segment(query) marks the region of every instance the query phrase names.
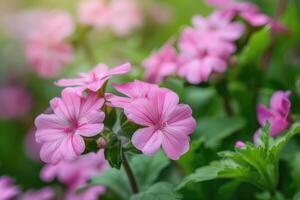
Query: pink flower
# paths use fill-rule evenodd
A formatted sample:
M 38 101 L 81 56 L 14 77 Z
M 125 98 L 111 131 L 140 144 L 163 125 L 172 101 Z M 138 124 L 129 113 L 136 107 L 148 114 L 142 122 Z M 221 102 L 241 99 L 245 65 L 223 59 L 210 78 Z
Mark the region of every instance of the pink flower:
M 235 147 L 238 148 L 242 148 L 246 147 L 246 144 L 245 143 L 241 141 L 238 141 L 235 143 Z
M 85 185 L 89 179 L 93 176 L 98 176 L 102 174 L 107 169 L 108 165 L 107 161 L 105 160 L 103 150 L 101 150 L 96 153 L 90 153 L 83 155 L 72 161 L 68 161 L 66 160 L 62 161 L 56 165 L 48 164 L 42 169 L 41 173 L 41 177 L 43 180 L 48 182 L 53 180 L 56 176 L 60 182 L 65 184 L 68 186 L 67 193 L 65 199 L 75 200 L 86 199 L 92 200 L 94 199 L 96 200 L 99 195 L 103 194 L 106 190 L 105 186 L 98 185 L 100 186 L 91 187 L 84 191 L 80 193 L 76 193 L 77 189 Z
M 201 16 L 194 16 L 192 20 L 194 26 L 197 30 L 205 33 L 211 35 L 215 35 L 216 38 L 227 41 L 234 41 L 240 38 L 242 35 L 244 31 L 244 27 L 241 23 L 235 22 L 231 22 L 232 18 L 231 16 L 227 16 L 223 15 L 220 11 L 217 11 L 205 18 Z
M 50 187 L 46 187 L 39 190 L 30 190 L 23 194 L 22 195 L 19 199 L 20 200 L 52 200 L 54 196 L 54 192 L 53 189 L 49 188 Z
M 177 95 L 171 91 L 161 90 L 156 90 L 156 91 L 149 93 L 147 98 L 139 98 L 132 101 L 129 105 L 125 107 L 125 113 L 130 121 L 131 121 L 146 128 L 139 128 L 133 135 L 132 142 L 134 146 L 145 154 L 152 155 L 158 151 L 161 145 L 166 154 L 170 159 L 177 160 L 182 155 L 188 151 L 189 147 L 189 135 L 195 130 L 196 122 L 192 115 L 192 109 L 187 105 L 183 104 L 179 104 L 179 99 Z
M 60 72 L 62 66 L 68 64 L 72 61 L 73 57 L 73 53 L 72 46 L 68 43 L 64 41 L 66 37 L 70 36 L 74 30 L 74 26 L 73 22 L 71 18 L 67 13 L 61 12 L 55 11 L 57 12 L 49 12 L 41 13 L 37 14 L 35 20 L 37 20 L 34 27 L 28 27 L 29 31 L 25 44 L 26 54 L 27 59 L 31 63 L 33 68 L 41 77 L 46 78 L 51 78 L 57 76 Z
M 79 93 L 80 93 L 87 89 L 92 91 L 95 92 L 102 88 L 106 81 L 108 81 L 112 76 L 125 74 L 129 72 L 131 70 L 131 66 L 128 62 L 124 64 L 109 70 L 107 66 L 104 64 L 100 64 L 98 65 L 88 73 L 81 73 L 79 74 L 80 78 L 70 79 L 62 79 L 57 82 L 56 85 L 64 87 L 69 86 L 74 86 L 78 89 Z
M 28 91 L 24 88 L 20 86 L 14 85 L 6 85 L 0 87 L 0 118 L 7 119 L 12 119 L 22 117 L 29 113 L 32 107 L 32 98 Z
M 230 15 L 233 17 L 237 15 L 239 15 L 243 18 L 250 24 L 253 26 L 261 26 L 269 24 L 273 27 L 273 24 L 276 23 L 272 18 L 264 14 L 263 14 L 259 11 L 259 7 L 252 3 L 246 2 L 238 2 L 234 0 L 206 0 L 206 2 L 210 5 L 216 6 L 223 9 L 222 12 L 226 15 Z
M 179 64 L 178 75 L 186 78 L 189 82 L 193 84 L 198 84 L 207 81 L 213 72 L 222 73 L 227 69 L 227 60 L 231 54 L 235 51 L 235 45 L 231 42 L 226 41 L 221 39 L 214 34 L 210 34 L 209 32 L 203 32 L 196 29 L 190 28 L 186 28 L 182 33 L 179 40 L 179 48 L 180 52 L 179 57 Z
M 290 121 L 289 123 L 288 116 L 290 111 L 291 105 L 289 98 L 290 94 L 291 94 L 290 91 L 285 92 L 283 91 L 276 91 L 271 98 L 270 103 L 270 108 L 265 107 L 264 105 L 258 105 L 257 108 L 257 115 L 259 123 L 263 128 L 268 120 L 269 124 L 270 122 L 270 137 L 274 137 L 278 135 L 288 128 L 290 125 Z M 256 131 L 256 132 L 254 136 L 254 141 L 257 143 L 259 135 L 259 131 Z
M 110 25 L 112 30 L 119 36 L 123 36 L 127 35 L 133 31 L 135 29 L 141 26 L 143 21 L 142 14 L 137 4 L 137 1 L 133 0 L 112 0 L 111 3 L 111 10 L 112 14 L 111 23 Z
M 135 80 L 135 81 L 127 83 L 120 85 L 113 83 L 112 86 L 114 88 L 119 92 L 127 96 L 128 97 L 122 97 L 109 93 L 106 94 L 106 99 L 108 103 L 109 106 L 113 107 L 117 107 L 124 108 L 128 105 L 134 100 L 140 98 L 147 98 L 149 94 L 153 92 L 158 89 L 157 85 L 144 82 L 143 81 Z
M 105 0 L 82 0 L 79 5 L 78 10 L 78 14 L 80 23 L 87 25 L 94 26 L 98 28 L 103 28 L 108 27 L 110 23 L 110 19 L 113 17 L 111 11 L 111 9 L 109 3 Z
M 117 35 L 120 36 L 128 35 L 133 30 L 138 27 L 142 25 L 142 16 L 137 4 L 136 0 L 113 0 L 109 2 L 105 0 L 82 0 L 80 4 L 78 9 L 79 21 L 83 24 L 93 26 L 100 29 L 109 28 Z
M 63 90 L 61 98 L 54 98 L 51 102 L 51 107 L 54 113 L 52 114 L 41 114 L 36 118 L 35 123 L 37 129 L 36 134 L 36 140 L 43 145 L 40 152 L 41 159 L 45 162 L 50 163 L 56 163 L 62 160 L 73 160 L 84 151 L 85 145 L 83 137 L 91 137 L 97 135 L 103 128 L 104 113 L 100 109 L 104 103 L 103 99 L 98 98 L 96 94 L 91 93 L 87 96 L 80 96 L 73 88 L 67 88 Z
M 0 179 L 0 200 L 9 200 L 13 198 L 15 196 L 20 192 L 18 187 L 14 185 L 12 179 L 10 177 L 6 176 L 1 176 Z
M 177 62 L 177 54 L 175 48 L 170 43 L 166 43 L 159 51 L 153 53 L 150 57 L 143 61 L 143 65 L 146 71 L 145 72 L 145 80 L 152 83 L 159 83 L 163 81 L 166 77 L 171 75 L 175 73 L 176 70 L 178 65 Z

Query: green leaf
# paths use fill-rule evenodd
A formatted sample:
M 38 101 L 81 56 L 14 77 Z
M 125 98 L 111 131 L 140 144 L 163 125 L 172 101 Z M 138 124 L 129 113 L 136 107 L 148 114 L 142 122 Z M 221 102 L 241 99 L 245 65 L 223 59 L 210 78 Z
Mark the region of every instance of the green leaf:
M 159 175 L 164 168 L 169 164 L 169 160 L 161 150 L 155 156 L 137 155 L 131 157 L 129 163 L 137 181 L 138 185 L 140 191 L 142 191 L 148 187 L 156 181 Z M 98 177 L 93 177 L 91 181 L 90 185 L 96 185 L 100 184 L 105 185 L 112 190 L 118 194 L 121 198 L 125 200 L 129 199 L 130 195 L 131 195 L 131 191 L 127 177 L 123 170 L 109 169 L 102 176 Z
M 108 138 L 108 142 L 105 148 L 104 152 L 105 158 L 109 163 L 111 167 L 115 168 L 120 169 L 121 166 L 123 161 L 123 154 L 122 145 L 120 139 L 115 134 L 111 133 Z
M 260 61 L 261 57 L 265 51 L 268 47 L 270 42 L 270 27 L 266 27 L 253 34 L 249 41 L 247 45 L 243 50 L 239 56 L 238 63 L 239 66 L 243 66 L 251 64 L 256 64 Z
M 258 146 L 248 142 L 245 148 L 235 148 L 235 151 L 227 151 L 219 153 L 222 158 L 222 160 L 214 162 L 211 165 L 199 168 L 195 173 L 188 176 L 182 181 L 178 187 L 178 190 L 191 182 L 200 182 L 217 178 L 233 178 L 241 181 L 250 183 L 263 190 L 266 190 L 274 193 L 278 183 L 278 172 L 279 156 L 282 149 L 294 135 L 300 133 L 300 124 L 294 124 L 287 133 L 275 140 L 267 139 L 264 135 L 270 138 L 268 125 L 263 129 L 262 140 L 262 144 Z
M 202 134 L 203 139 L 205 146 L 212 148 L 216 148 L 222 141 L 225 138 L 229 136 L 244 127 L 245 123 L 245 121 L 240 117 L 211 117 L 213 118 L 209 118 L 203 119 L 198 121 L 197 126 L 196 132 Z
M 180 189 L 186 185 L 193 182 L 200 182 L 205 181 L 212 180 L 218 177 L 218 173 L 223 169 L 215 166 L 205 166 L 196 170 L 196 172 L 186 177 L 177 187 L 177 189 Z
M 158 183 L 157 183 L 152 186 L 145 191 L 138 194 L 134 195 L 129 199 L 132 200 L 178 200 L 182 199 L 182 195 L 181 195 L 175 191 L 173 185 L 172 185 L 169 183 L 164 182 L 160 182 Z

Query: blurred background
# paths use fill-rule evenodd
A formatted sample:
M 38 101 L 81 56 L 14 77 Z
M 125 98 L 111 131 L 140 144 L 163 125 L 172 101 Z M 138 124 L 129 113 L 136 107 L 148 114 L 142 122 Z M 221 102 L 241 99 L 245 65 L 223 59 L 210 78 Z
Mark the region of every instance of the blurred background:
M 42 164 L 39 159 L 38 152 L 39 147 L 34 140 L 34 120 L 36 116 L 46 110 L 50 99 L 60 94 L 61 88 L 54 85 L 55 81 L 63 77 L 73 77 L 79 72 L 86 71 L 92 68 L 96 63 L 104 63 L 111 67 L 129 61 L 133 66 L 133 71 L 129 76 L 120 78 L 114 81 L 122 82 L 126 80 L 143 79 L 142 61 L 153 51 L 160 48 L 166 41 L 178 36 L 182 28 L 191 24 L 191 17 L 195 15 L 207 15 L 214 9 L 201 0 L 144 0 L 134 1 L 137 10 L 135 12 L 139 19 L 128 31 L 124 32 L 110 28 L 104 28 L 89 30 L 86 34 L 86 27 L 77 28 L 72 36 L 67 37 L 68 42 L 78 46 L 77 41 L 84 34 L 85 45 L 76 47 L 72 61 L 65 64 L 54 76 L 46 77 L 38 71 L 26 57 L 25 52 L 26 41 L 25 37 L 27 33 L 31 31 L 31 22 L 38 18 L 30 17 L 31 12 L 47 10 L 61 10 L 70 13 L 75 24 L 78 24 L 78 1 L 70 0 L 0 0 L 0 175 L 10 175 L 22 189 L 38 188 L 46 184 L 40 180 L 39 175 Z M 274 90 L 292 90 L 292 112 L 297 118 L 300 112 L 300 28 L 299 11 L 300 1 L 290 0 L 279 20 L 289 29 L 288 35 L 283 34 L 276 37 L 276 44 L 272 47 L 273 51 L 266 74 L 266 78 L 262 78 L 262 72 L 253 71 L 256 66 L 250 66 L 231 75 L 233 81 L 231 86 L 232 92 L 237 98 L 236 102 L 249 98 L 247 92 L 261 85 L 262 102 L 268 102 L 267 99 Z M 206 164 L 217 157 L 215 151 L 233 148 L 234 141 L 238 138 L 252 140 L 252 135 L 258 126 L 256 119 L 255 107 L 257 99 L 240 109 L 241 118 L 234 119 L 240 131 L 240 135 L 228 138 L 228 132 L 214 140 L 210 135 L 217 134 L 217 130 L 210 129 L 209 123 L 216 122 L 217 118 L 211 118 L 222 116 L 221 105 L 218 91 L 206 84 L 197 87 L 189 85 L 184 89 L 180 80 L 166 80 L 163 85 L 175 89 L 185 103 L 189 103 L 199 116 L 195 116 L 200 124 L 194 137 L 202 139 L 206 145 L 192 157 L 188 155 L 178 162 L 186 173 L 189 173 L 199 166 Z M 262 11 L 272 16 L 276 16 L 277 6 L 274 0 L 256 0 Z M 293 148 L 300 149 L 298 144 L 294 144 Z M 238 90 L 239 86 L 243 88 L 242 91 Z M 225 123 L 223 129 L 228 128 Z M 250 49 L 254 55 L 255 50 Z M 258 46 L 261 41 L 256 41 Z M 204 136 L 199 134 L 204 132 Z

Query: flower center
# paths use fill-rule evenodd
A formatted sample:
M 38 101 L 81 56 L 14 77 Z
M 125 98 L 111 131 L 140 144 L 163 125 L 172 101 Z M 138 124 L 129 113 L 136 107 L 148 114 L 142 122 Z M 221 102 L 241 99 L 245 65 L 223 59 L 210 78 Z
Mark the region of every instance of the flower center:
M 79 126 L 77 121 L 75 120 L 71 121 L 70 120 L 69 127 L 65 128 L 64 131 L 64 132 L 69 133 L 73 133 L 77 130 Z
M 157 130 L 162 130 L 163 129 L 168 125 L 167 122 L 164 122 L 160 121 L 160 123 L 159 121 L 155 127 Z

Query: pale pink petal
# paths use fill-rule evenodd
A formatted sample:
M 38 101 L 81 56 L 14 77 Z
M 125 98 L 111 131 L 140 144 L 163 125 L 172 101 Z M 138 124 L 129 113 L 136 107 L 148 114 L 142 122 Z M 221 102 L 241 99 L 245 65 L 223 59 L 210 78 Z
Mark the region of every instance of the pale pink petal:
M 172 132 L 173 131 L 166 128 L 163 131 L 162 147 L 164 151 L 169 158 L 173 160 L 176 160 L 180 158 L 180 156 L 181 156 L 189 150 L 189 138 L 188 136 L 184 134 L 180 134 Z
M 151 155 L 155 154 L 159 149 L 162 142 L 162 136 L 160 131 L 154 131 L 156 130 L 152 127 L 147 127 L 149 128 L 145 128 L 139 129 L 134 133 L 132 137 L 132 141 L 133 145 L 144 153 L 144 154 Z
M 246 147 L 246 144 L 245 143 L 241 141 L 238 141 L 235 143 L 235 147 L 238 148 L 242 148 Z
M 112 76 L 117 75 L 128 74 L 126 73 L 130 72 L 131 68 L 131 64 L 130 63 L 126 63 L 121 65 L 117 67 L 115 67 L 113 68 L 108 71 L 107 70 L 106 76 Z
M 87 137 L 91 137 L 96 135 L 102 131 L 104 127 L 104 125 L 99 123 L 100 124 L 86 124 L 81 126 L 77 129 L 77 133 L 80 135 Z
M 270 101 L 270 105 L 271 109 L 278 113 L 279 114 L 283 117 L 285 118 L 288 116 L 291 106 L 291 104 L 289 100 L 289 97 L 291 93 L 290 91 L 285 92 L 283 91 L 278 91 L 273 94 Z

